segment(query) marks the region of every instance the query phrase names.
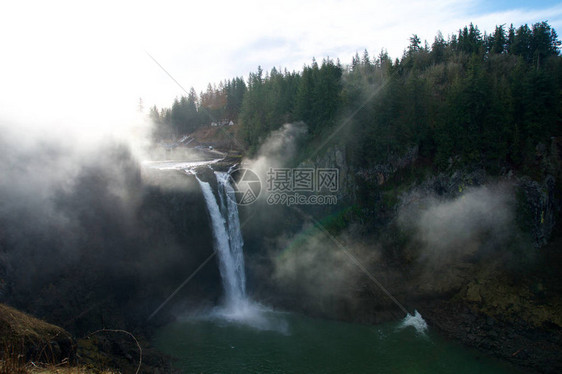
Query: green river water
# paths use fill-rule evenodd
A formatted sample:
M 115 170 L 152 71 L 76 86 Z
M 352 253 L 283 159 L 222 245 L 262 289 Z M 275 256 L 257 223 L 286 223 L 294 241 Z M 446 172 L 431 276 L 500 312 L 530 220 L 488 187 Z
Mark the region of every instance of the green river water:
M 372 326 L 317 319 L 289 313 L 270 312 L 262 312 L 258 317 L 245 322 L 229 322 L 223 318 L 193 318 L 175 322 L 161 329 L 155 338 L 155 346 L 176 358 L 175 366 L 186 373 L 513 373 L 517 371 L 511 366 L 480 353 L 444 339 L 430 330 L 421 334 L 412 326 L 403 327 L 400 322 Z

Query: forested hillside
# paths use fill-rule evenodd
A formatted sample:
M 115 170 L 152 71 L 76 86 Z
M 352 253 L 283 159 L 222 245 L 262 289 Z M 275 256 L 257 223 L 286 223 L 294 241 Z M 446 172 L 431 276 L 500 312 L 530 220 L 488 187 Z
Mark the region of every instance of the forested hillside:
M 525 25 L 519 27 L 500 25 L 489 36 L 471 24 L 446 39 L 439 33 L 430 45 L 413 35 L 402 57 L 393 61 L 384 50 L 373 59 L 366 49 L 362 55 L 356 54 L 348 66 L 328 58 L 306 65 L 301 72 L 282 71 L 275 68 L 266 73 L 260 68 L 245 81 L 241 77 L 221 83 L 218 88 L 210 85 L 198 98 L 193 89 L 188 97 L 176 100 L 170 110 L 153 108 L 151 114 L 157 123 L 160 135 L 179 135 L 214 121 L 232 120 L 241 124 L 239 135 L 252 154 L 269 133 L 287 122 L 303 121 L 308 127 L 308 141 L 316 143 L 329 136 L 352 145 L 352 162 L 366 167 L 413 145 L 418 145 L 421 156 L 429 158 L 436 169 L 444 169 L 453 163 L 482 166 L 493 174 L 505 167 L 525 168 L 533 158 L 537 144 L 548 142 L 550 137 L 560 135 L 562 64 L 559 54 L 560 42 L 554 29 L 545 21 L 531 26 Z

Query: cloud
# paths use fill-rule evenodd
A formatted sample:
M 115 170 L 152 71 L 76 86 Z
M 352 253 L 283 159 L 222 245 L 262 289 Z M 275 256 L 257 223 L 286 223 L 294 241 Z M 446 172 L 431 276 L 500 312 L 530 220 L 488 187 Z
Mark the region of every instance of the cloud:
M 451 199 L 444 199 L 429 195 L 419 197 L 415 199 L 410 199 L 413 203 L 402 206 L 399 212 L 398 221 L 402 228 L 413 233 L 416 242 L 420 245 L 419 254 L 421 259 L 442 267 L 461 260 L 466 260 L 466 256 L 471 256 L 482 250 L 495 249 L 506 243 L 515 229 L 514 224 L 514 194 L 511 187 L 507 185 L 491 185 L 468 189 L 461 196 Z

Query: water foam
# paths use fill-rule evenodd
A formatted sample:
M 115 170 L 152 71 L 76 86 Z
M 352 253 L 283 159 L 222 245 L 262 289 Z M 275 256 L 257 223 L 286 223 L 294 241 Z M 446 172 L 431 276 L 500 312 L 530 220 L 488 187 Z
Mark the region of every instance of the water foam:
M 416 332 L 419 334 L 425 334 L 428 328 L 428 326 L 426 322 L 421 315 L 416 309 L 414 315 L 410 314 L 406 315 L 406 316 L 398 327 L 400 329 L 410 326 L 415 328 Z

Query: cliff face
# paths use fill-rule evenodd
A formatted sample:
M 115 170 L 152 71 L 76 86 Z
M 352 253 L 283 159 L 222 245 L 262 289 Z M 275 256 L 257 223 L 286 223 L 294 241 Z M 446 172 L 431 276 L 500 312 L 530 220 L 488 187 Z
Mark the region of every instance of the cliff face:
M 344 145 L 333 145 L 314 158 L 301 163 L 298 167 L 329 168 L 338 168 L 340 175 L 340 187 L 337 194 L 338 200 L 344 204 L 366 206 L 364 210 L 367 216 L 376 217 L 376 215 L 386 211 L 390 204 L 397 212 L 402 205 L 409 203 L 408 199 L 415 199 L 421 196 L 436 195 L 446 199 L 459 197 L 468 188 L 500 183 L 512 184 L 518 196 L 518 217 L 523 229 L 531 233 L 535 247 L 540 248 L 547 244 L 556 226 L 561 207 L 559 188 L 561 167 L 560 156 L 562 140 L 554 137 L 548 153 L 545 146 L 540 143 L 537 147 L 537 156 L 533 164 L 535 168 L 532 178 L 526 175 L 524 170 L 519 172 L 503 169 L 500 176 L 490 176 L 484 169 L 474 168 L 459 168 L 457 159 L 449 158 L 449 170 L 434 175 L 420 159 L 418 146 L 409 147 L 403 154 L 389 156 L 386 162 L 365 168 L 354 167 L 348 158 L 348 151 Z M 394 195 L 390 202 L 384 200 L 390 195 Z
M 336 195 L 339 201 L 353 201 L 356 196 L 355 173 L 350 166 L 346 152 L 346 147 L 342 145 L 334 145 L 321 154 L 312 159 L 306 160 L 298 165 L 299 168 L 337 168 L 339 171 L 340 185 Z
M 330 211 L 302 207 L 319 221 L 399 300 L 411 311 L 418 309 L 429 323 L 451 337 L 524 366 L 530 366 L 542 372 L 555 372 L 561 367 L 562 337 L 562 283 L 557 269 L 562 265 L 557 228 L 560 224 L 560 169 L 558 142 L 555 138 L 550 152 L 538 153 L 533 175 L 525 175 L 525 170 L 514 171 L 504 170 L 498 175 L 491 175 L 481 168 L 459 167 L 459 160 L 451 159 L 448 170 L 435 174 L 413 146 L 402 155 L 388 157 L 387 162 L 360 169 L 354 168 L 343 145 L 335 145 L 313 159 L 302 162 L 298 167 L 339 168 L 341 182 L 338 194 L 339 206 Z M 257 279 L 256 295 L 274 305 L 324 317 L 373 323 L 402 317 L 400 311 L 380 289 L 345 257 L 338 254 L 338 246 L 313 224 L 287 208 L 281 215 L 290 229 L 267 232 L 257 239 L 249 232 L 249 276 Z M 332 225 L 332 218 L 351 206 L 357 207 L 351 216 L 344 215 L 345 225 Z M 256 260 L 251 248 L 260 248 L 269 254 Z
M 522 197 L 521 206 L 524 216 L 520 218 L 525 222 L 532 235 L 534 247 L 541 248 L 547 244 L 557 223 L 557 216 L 560 210 L 560 202 L 556 195 L 556 181 L 553 175 L 547 175 L 545 179 L 540 182 L 534 181 L 527 177 L 523 177 L 518 180 L 518 185 L 522 191 Z

